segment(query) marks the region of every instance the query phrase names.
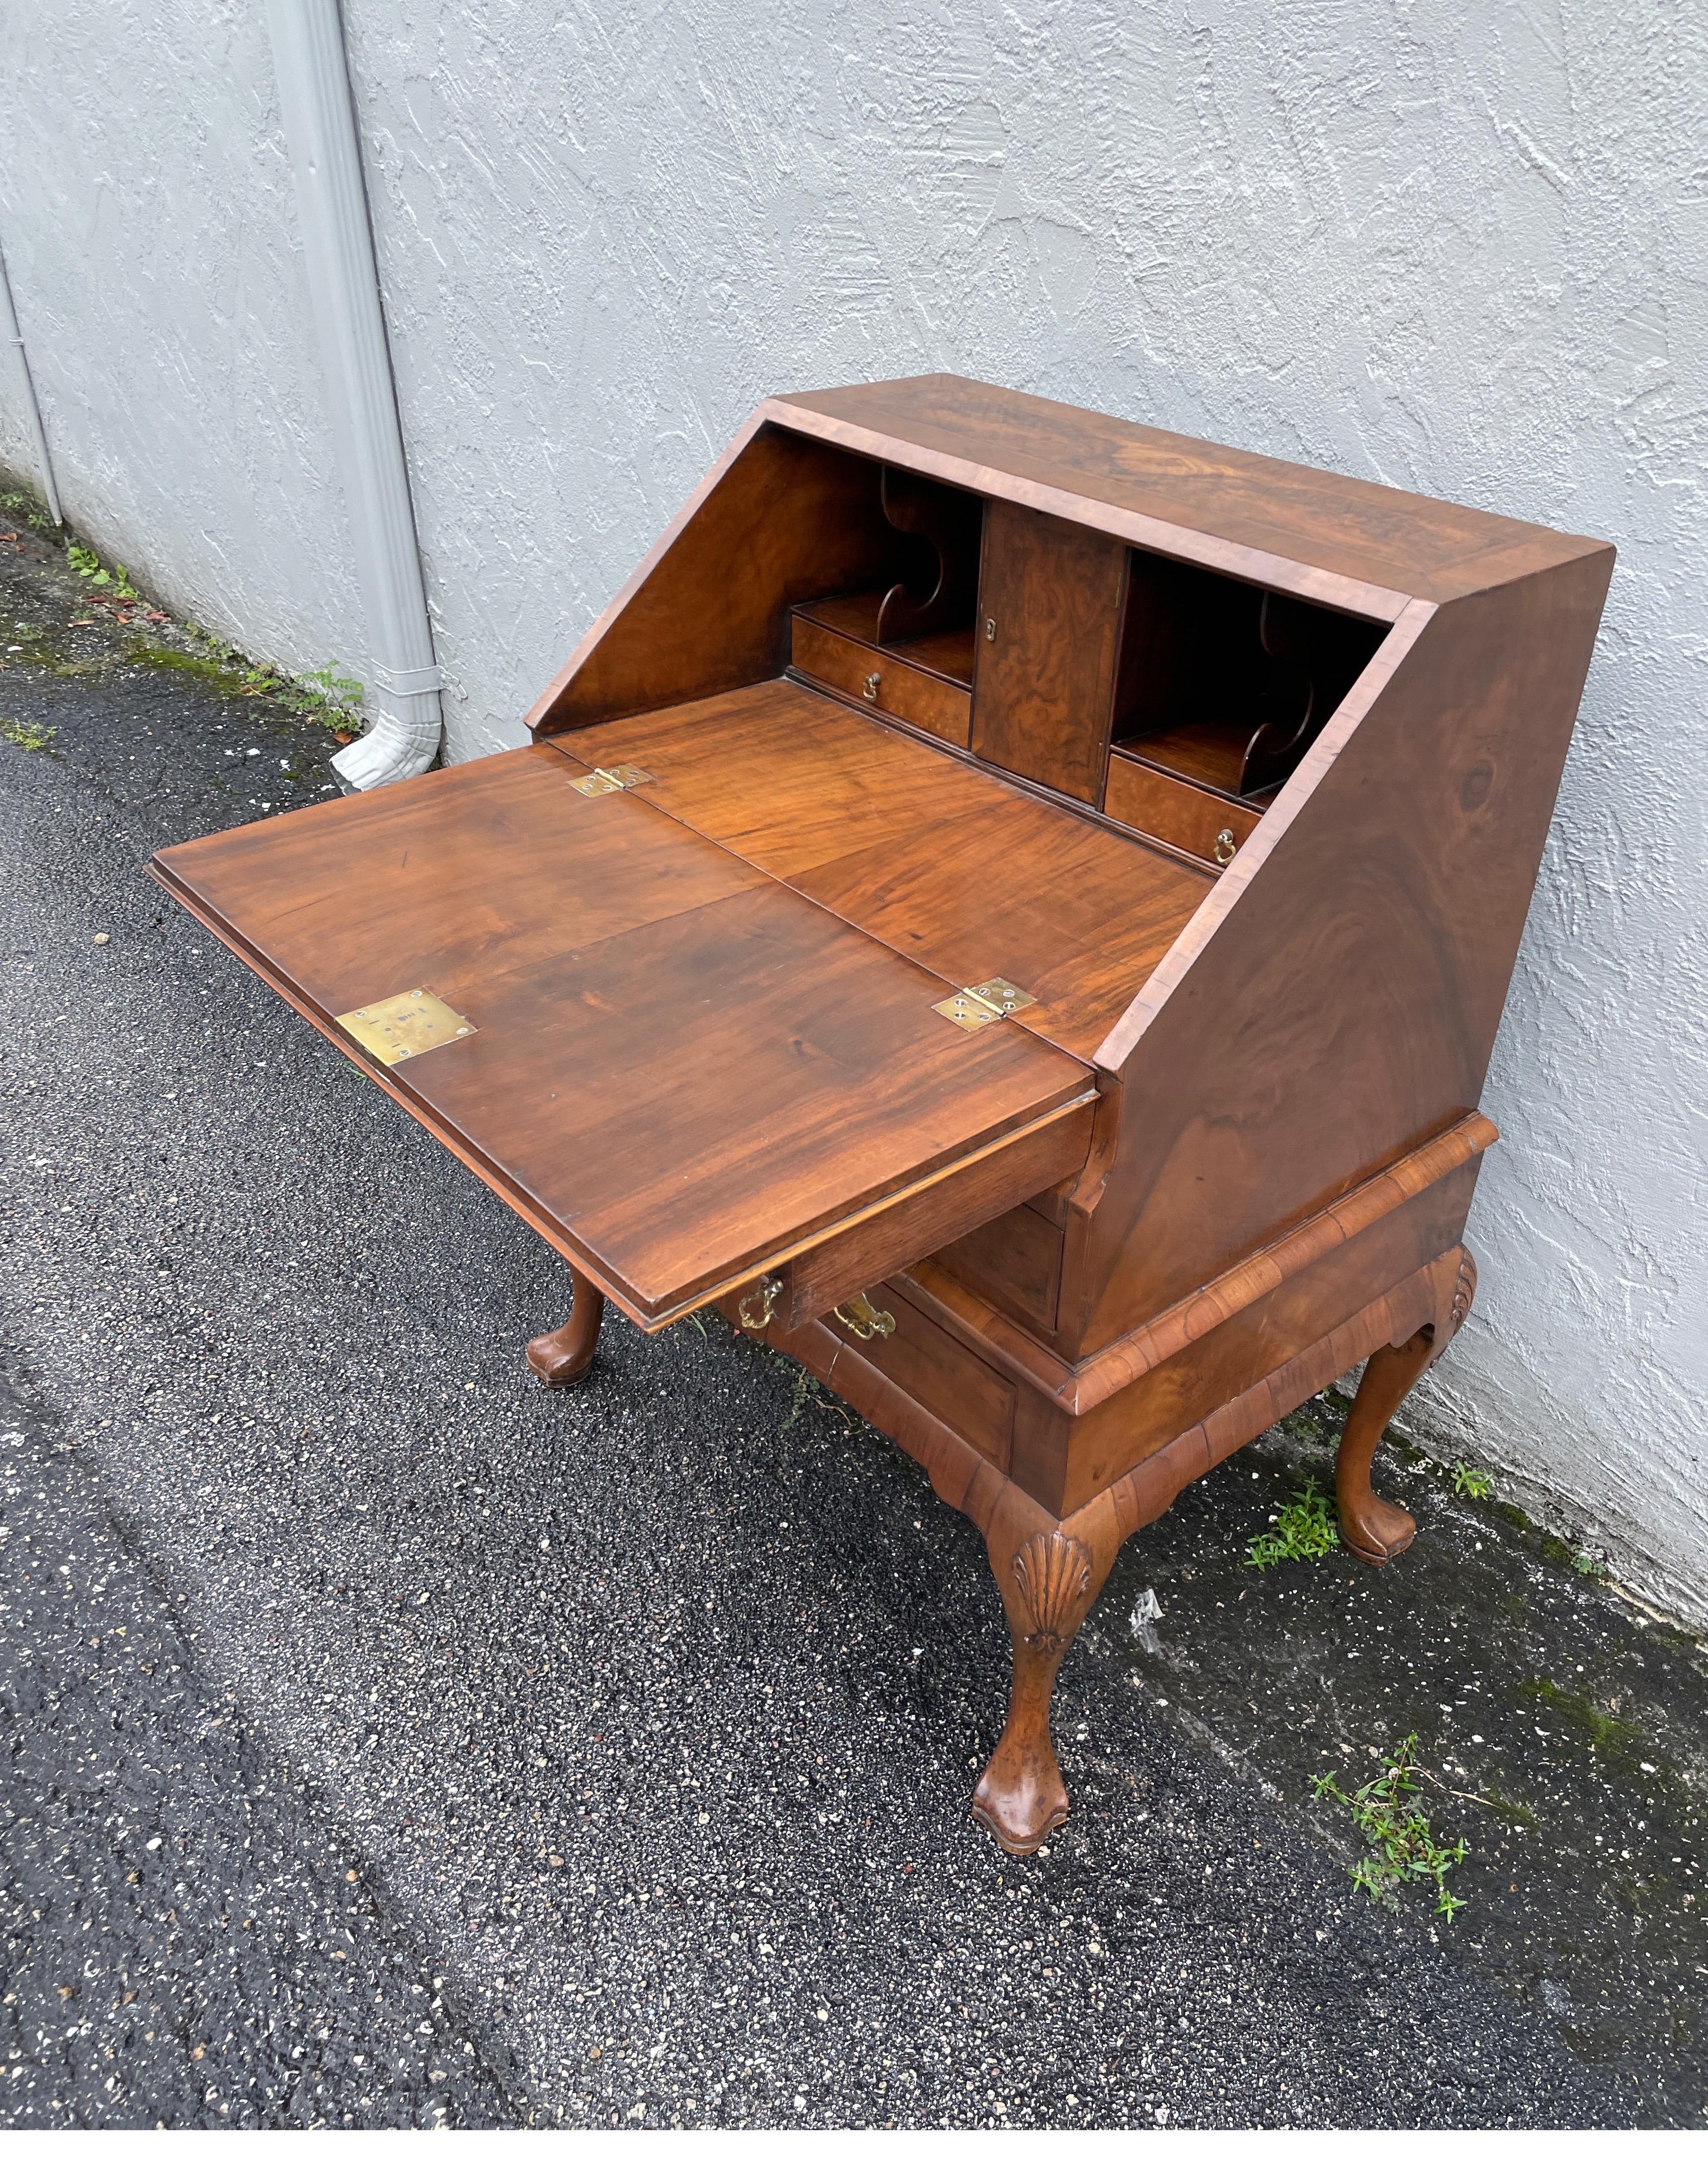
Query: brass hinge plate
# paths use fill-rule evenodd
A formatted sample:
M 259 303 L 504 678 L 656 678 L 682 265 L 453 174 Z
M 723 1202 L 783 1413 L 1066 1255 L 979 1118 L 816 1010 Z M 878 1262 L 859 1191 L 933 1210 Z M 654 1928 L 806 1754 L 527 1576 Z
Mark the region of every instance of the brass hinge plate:
M 475 1034 L 474 1027 L 429 990 L 416 988 L 337 1016 L 338 1024 L 377 1060 L 388 1067 Z
M 608 768 L 597 768 L 584 776 L 572 780 L 570 784 L 578 793 L 588 798 L 598 797 L 634 787 L 650 781 L 653 776 L 642 769 L 631 764 Z
M 934 1010 L 968 1032 L 1006 1018 L 1019 1009 L 1036 1003 L 1035 997 L 1008 980 L 998 977 L 963 989 L 934 1004 Z

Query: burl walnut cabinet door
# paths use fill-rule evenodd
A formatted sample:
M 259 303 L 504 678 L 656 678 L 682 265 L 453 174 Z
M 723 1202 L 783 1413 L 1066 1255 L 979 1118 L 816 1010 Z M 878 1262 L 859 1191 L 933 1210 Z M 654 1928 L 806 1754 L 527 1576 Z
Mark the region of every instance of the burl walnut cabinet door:
M 978 756 L 1017 775 L 1095 805 L 1102 794 L 1127 552 L 1123 542 L 1011 503 L 992 500 L 987 509 L 977 634 L 972 748 Z

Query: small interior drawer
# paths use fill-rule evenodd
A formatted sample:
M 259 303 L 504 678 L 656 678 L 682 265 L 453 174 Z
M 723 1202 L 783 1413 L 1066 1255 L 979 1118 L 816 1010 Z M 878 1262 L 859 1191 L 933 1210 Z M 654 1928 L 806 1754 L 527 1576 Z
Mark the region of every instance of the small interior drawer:
M 1105 814 L 1197 858 L 1214 870 L 1226 864 L 1255 828 L 1264 813 L 1252 803 L 1215 794 L 1116 749 L 1111 752 L 1105 800 Z
M 796 671 L 824 687 L 964 749 L 969 745 L 971 724 L 970 632 L 961 640 L 968 654 L 968 678 L 966 683 L 907 654 L 946 649 L 950 638 L 927 638 L 912 646 L 880 647 L 846 627 L 832 626 L 833 620 L 851 621 L 863 601 L 837 599 L 818 607 L 796 610 L 791 617 L 791 664 Z

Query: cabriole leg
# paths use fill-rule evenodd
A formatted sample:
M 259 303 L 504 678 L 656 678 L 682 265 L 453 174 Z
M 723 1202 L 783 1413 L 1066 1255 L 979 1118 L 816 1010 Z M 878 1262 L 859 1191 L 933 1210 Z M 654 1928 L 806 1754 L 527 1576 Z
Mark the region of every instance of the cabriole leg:
M 1405 1343 L 1378 1350 L 1368 1360 L 1340 1441 L 1335 1469 L 1339 1526 L 1348 1550 L 1369 1565 L 1380 1568 L 1413 1543 L 1417 1527 L 1409 1513 L 1375 1494 L 1369 1482 L 1374 1451 L 1402 1400 L 1463 1323 L 1474 1295 L 1476 1268 L 1468 1250 L 1461 1252 L 1450 1304 L 1435 1325 L 1424 1327 Z
M 1050 1733 L 1050 1704 L 1061 1659 L 1101 1587 L 1102 1576 L 1094 1582 L 1094 1556 L 1081 1540 L 1059 1530 L 1033 1534 L 1016 1548 L 989 1540 L 992 1565 L 1003 1598 L 1014 1648 L 1011 1703 L 1001 1738 L 974 1792 L 973 1814 L 1010 1853 L 1031 1854 L 1066 1819 L 1069 1805 Z
M 592 1281 L 577 1273 L 575 1280 L 571 1315 L 564 1325 L 529 1342 L 526 1352 L 527 1363 L 545 1384 L 554 1387 L 570 1386 L 585 1378 L 594 1360 L 604 1309 L 604 1296 Z

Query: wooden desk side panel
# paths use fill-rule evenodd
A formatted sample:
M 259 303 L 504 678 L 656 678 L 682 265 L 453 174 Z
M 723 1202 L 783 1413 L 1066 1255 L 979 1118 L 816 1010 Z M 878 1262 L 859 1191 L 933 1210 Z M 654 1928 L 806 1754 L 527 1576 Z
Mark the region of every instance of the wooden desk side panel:
M 834 444 L 789 433 L 755 417 L 719 462 L 526 717 L 536 735 L 548 735 L 711 695 L 777 675 L 788 661 L 788 609 L 811 598 L 878 586 L 894 549 L 894 533 L 881 514 L 877 466 Z
M 1156 1313 L 1478 1103 L 1522 934 L 1614 557 L 1605 547 L 1575 562 L 1435 609 L 1414 607 L 1369 670 L 1387 677 L 1349 729 L 1326 733 L 1097 1057 L 1123 1083 L 1122 1129 L 1103 1185 L 1071 1237 L 1061 1325 L 1085 1354 Z

